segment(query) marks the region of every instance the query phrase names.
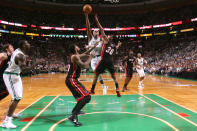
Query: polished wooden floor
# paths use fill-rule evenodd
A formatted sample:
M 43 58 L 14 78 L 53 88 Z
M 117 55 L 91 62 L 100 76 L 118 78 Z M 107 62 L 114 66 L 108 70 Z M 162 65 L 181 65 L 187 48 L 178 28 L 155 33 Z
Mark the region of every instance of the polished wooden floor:
M 197 81 L 192 81 L 173 78 L 169 78 L 164 76 L 159 76 L 147 75 L 144 81 L 145 89 L 144 87 L 143 93 L 146 94 L 156 94 L 160 96 L 168 99 L 176 103 L 194 111 L 197 112 Z M 65 78 L 66 74 L 43 74 L 35 76 L 23 78 L 24 94 L 23 98 L 20 103 L 16 111 L 17 112 L 18 112 L 25 108 L 41 97 L 43 96 L 58 95 L 71 95 L 70 91 L 67 88 L 65 84 Z M 137 74 L 136 73 L 127 88 L 131 89 L 127 92 L 120 92 L 123 94 L 138 94 L 138 82 L 139 78 Z M 109 75 L 105 74 L 107 75 L 103 75 L 103 76 L 105 83 L 109 88 L 107 95 L 115 94 L 115 90 L 114 89 L 115 87 L 113 82 Z M 81 75 L 80 79 L 87 89 L 90 90 L 92 82 L 93 75 L 87 75 L 83 74 L 85 75 Z M 2 116 L 3 114 L 7 109 L 10 102 L 11 97 L 6 98 L 0 102 L 0 115 Z M 124 83 L 125 78 L 124 74 L 116 74 L 119 84 L 121 90 Z M 96 95 L 102 95 L 102 89 L 100 83 L 97 83 L 96 90 Z

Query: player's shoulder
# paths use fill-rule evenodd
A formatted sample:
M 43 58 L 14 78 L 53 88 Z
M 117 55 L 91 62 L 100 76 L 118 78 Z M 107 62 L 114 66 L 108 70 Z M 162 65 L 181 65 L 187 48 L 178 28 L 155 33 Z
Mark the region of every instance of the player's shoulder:
M 74 54 L 72 55 L 71 56 L 71 61 L 75 61 L 78 60 L 79 56 L 80 55 Z
M 2 59 L 7 59 L 8 57 L 6 53 L 4 52 L 0 53 L 1 60 Z

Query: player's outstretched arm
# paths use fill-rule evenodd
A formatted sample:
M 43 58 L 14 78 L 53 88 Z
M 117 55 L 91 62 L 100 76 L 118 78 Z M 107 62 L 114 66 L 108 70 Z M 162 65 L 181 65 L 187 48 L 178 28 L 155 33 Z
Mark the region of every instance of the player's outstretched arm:
M 85 13 L 86 23 L 87 32 L 88 38 L 88 42 L 91 40 L 92 36 L 90 24 L 89 20 L 88 15 L 89 14 Z
M 104 30 L 99 21 L 98 18 L 97 14 L 95 14 L 95 20 L 97 24 L 97 25 L 100 30 L 102 36 L 105 40 L 109 41 L 106 35 L 105 34 Z
M 0 53 L 0 61 L 6 60 L 7 58 L 7 57 L 6 53 Z
M 90 65 L 91 60 L 94 56 L 96 54 L 92 53 L 91 53 L 87 61 L 86 62 L 82 62 L 79 56 L 80 55 L 74 55 L 71 57 L 71 61 L 74 63 L 75 63 L 81 67 L 82 68 L 89 68 L 89 63 Z

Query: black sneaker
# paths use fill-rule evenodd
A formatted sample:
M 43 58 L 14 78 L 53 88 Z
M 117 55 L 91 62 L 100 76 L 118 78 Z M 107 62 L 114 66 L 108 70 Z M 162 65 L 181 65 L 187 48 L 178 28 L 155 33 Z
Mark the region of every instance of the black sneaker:
M 77 127 L 82 126 L 82 123 L 78 122 L 78 120 L 77 116 L 75 116 L 71 115 L 68 119 L 72 124 L 75 124 L 73 125 Z
M 123 88 L 122 92 L 129 91 L 129 89 L 124 87 Z
M 95 93 L 93 89 L 92 91 L 91 89 L 90 94 L 94 95 Z
M 77 114 L 79 115 L 82 115 L 86 113 L 81 111 Z
M 116 89 L 117 97 L 121 97 L 119 89 Z

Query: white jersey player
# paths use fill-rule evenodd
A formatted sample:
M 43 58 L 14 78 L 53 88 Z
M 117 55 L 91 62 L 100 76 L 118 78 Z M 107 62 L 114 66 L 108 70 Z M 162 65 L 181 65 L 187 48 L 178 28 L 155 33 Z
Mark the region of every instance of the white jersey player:
M 21 40 L 20 42 L 19 40 L 19 48 L 14 51 L 11 56 L 8 67 L 7 68 L 4 72 L 3 77 L 4 81 L 8 91 L 12 98 L 12 100 L 8 110 L 7 115 L 1 126 L 4 128 L 16 128 L 17 126 L 12 123 L 12 117 L 15 110 L 19 102 L 22 98 L 23 94 L 23 90 L 22 81 L 20 75 L 21 71 L 25 69 L 27 69 L 26 66 L 26 57 L 24 53 L 26 53 L 28 52 L 30 48 L 30 44 L 25 40 Z
M 147 64 L 147 61 L 142 57 L 141 53 L 138 53 L 137 56 L 137 58 L 134 64 L 137 72 L 138 73 L 140 78 L 139 85 L 138 87 L 141 88 L 139 89 L 143 88 L 144 84 L 143 85 L 143 81 L 145 77 L 144 68 L 144 64 Z
M 91 60 L 91 67 L 93 70 L 94 72 L 98 64 L 101 59 L 100 53 L 102 45 L 101 39 L 100 39 L 99 35 L 99 31 L 98 29 L 94 29 L 93 32 L 94 33 L 91 33 L 90 24 L 88 17 L 88 14 L 85 14 L 86 18 L 87 33 L 88 35 L 88 46 L 85 48 L 89 48 L 93 47 L 96 42 L 100 41 L 100 42 L 96 47 L 94 50 L 95 53 L 95 57 Z M 108 87 L 104 85 L 104 84 L 103 80 L 101 76 L 99 76 L 99 80 L 102 86 L 103 90 L 103 95 L 106 95 L 107 91 L 107 89 Z

